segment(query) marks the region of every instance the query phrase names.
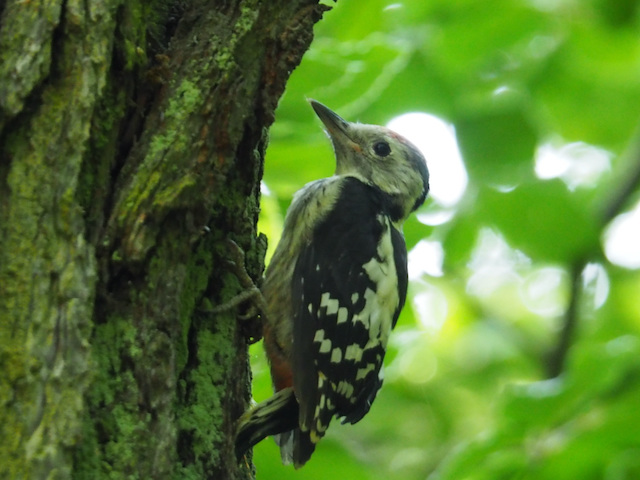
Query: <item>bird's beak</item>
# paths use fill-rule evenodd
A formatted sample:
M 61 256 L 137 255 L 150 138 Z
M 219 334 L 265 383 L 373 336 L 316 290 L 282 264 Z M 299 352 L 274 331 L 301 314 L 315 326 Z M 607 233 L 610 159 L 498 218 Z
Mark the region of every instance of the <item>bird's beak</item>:
M 309 101 L 315 112 L 327 129 L 330 134 L 333 135 L 339 132 L 346 135 L 349 123 L 343 119 L 337 114 L 321 103 L 311 99 Z
M 337 144 L 351 147 L 354 150 L 361 151 L 361 147 L 351 139 L 350 132 L 350 123 L 343 119 L 336 113 L 321 103 L 311 99 L 309 101 L 316 114 L 326 127 L 328 133 L 335 145 Z

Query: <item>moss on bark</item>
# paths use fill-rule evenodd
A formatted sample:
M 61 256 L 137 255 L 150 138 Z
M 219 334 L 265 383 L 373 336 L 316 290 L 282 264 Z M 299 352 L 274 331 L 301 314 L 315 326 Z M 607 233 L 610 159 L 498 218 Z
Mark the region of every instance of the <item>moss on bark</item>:
M 0 435 L 7 440 L 0 447 L 0 475 L 9 478 L 246 478 L 252 472 L 233 458 L 233 423 L 245 408 L 250 395 L 245 340 L 232 312 L 214 317 L 198 310 L 203 301 L 220 303 L 241 290 L 238 281 L 225 267 L 224 239 L 231 237 L 247 251 L 247 268 L 256 277 L 261 274 L 262 245 L 255 232 L 266 134 L 285 83 L 312 39 L 312 27 L 326 8 L 311 0 L 196 2 L 155 1 L 23 2 L 7 1 L 0 22 L 0 346 Z

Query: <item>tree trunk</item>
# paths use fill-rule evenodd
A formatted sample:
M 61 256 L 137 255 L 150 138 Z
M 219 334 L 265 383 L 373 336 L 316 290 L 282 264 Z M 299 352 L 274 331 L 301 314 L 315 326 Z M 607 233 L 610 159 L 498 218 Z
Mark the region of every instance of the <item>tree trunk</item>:
M 254 279 L 261 275 L 264 248 L 256 233 L 260 182 L 268 128 L 287 79 L 311 41 L 313 25 L 327 8 L 314 0 L 143 1 L 101 0 L 0 1 L 0 458 L 0 478 L 247 478 L 253 474 L 245 461 L 238 466 L 233 454 L 233 422 L 246 409 L 250 391 L 246 341 L 234 311 L 215 315 L 204 313 L 203 305 L 223 303 L 243 289 L 235 275 L 228 270 L 226 238 L 233 238 L 247 253 L 247 268 Z

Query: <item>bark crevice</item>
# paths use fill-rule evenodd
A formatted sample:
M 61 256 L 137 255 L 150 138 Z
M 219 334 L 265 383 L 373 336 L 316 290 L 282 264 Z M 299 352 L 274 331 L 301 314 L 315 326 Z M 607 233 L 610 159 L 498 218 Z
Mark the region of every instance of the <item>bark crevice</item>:
M 327 8 L 311 0 L 264 2 L 231 0 L 213 5 L 203 0 L 189 3 L 160 0 L 149 2 L 116 0 L 90 3 L 56 2 L 39 9 L 34 2 L 8 1 L 0 13 L 0 316 L 9 320 L 0 324 L 0 436 L 12 440 L 0 446 L 0 476 L 8 478 L 110 478 L 114 475 L 136 478 L 248 478 L 253 473 L 244 465 L 237 465 L 233 453 L 233 423 L 247 406 L 250 393 L 246 341 L 233 311 L 215 316 L 202 312 L 201 303 L 224 302 L 243 288 L 226 266 L 225 238 L 233 238 L 247 253 L 247 268 L 256 280 L 261 275 L 265 244 L 256 231 L 264 153 L 275 107 L 289 77 L 311 41 L 313 25 Z

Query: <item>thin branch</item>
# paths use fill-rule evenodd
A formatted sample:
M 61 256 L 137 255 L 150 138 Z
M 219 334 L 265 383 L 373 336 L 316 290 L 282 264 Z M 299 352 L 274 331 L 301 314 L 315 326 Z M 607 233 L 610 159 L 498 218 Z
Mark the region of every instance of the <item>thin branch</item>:
M 548 357 L 547 372 L 550 378 L 558 375 L 563 371 L 567 355 L 574 338 L 578 320 L 578 311 L 581 289 L 581 275 L 588 262 L 588 258 L 581 258 L 574 263 L 571 268 L 571 289 L 569 303 L 565 314 L 557 345 Z M 601 228 L 605 227 L 625 206 L 640 185 L 640 151 L 634 155 L 635 159 L 631 164 L 619 187 L 604 206 L 599 222 Z
M 581 259 L 572 266 L 571 273 L 571 288 L 569 304 L 565 313 L 562 327 L 557 345 L 550 355 L 548 360 L 547 371 L 549 378 L 557 377 L 563 370 L 567 354 L 572 342 L 576 328 L 578 319 L 578 311 L 581 289 L 580 281 L 582 272 L 586 265 L 586 261 Z
M 620 187 L 603 208 L 601 219 L 601 224 L 604 228 L 616 215 L 618 215 L 640 184 L 640 152 L 636 156 L 636 160 L 633 164 L 629 166 L 629 170 L 621 183 Z

